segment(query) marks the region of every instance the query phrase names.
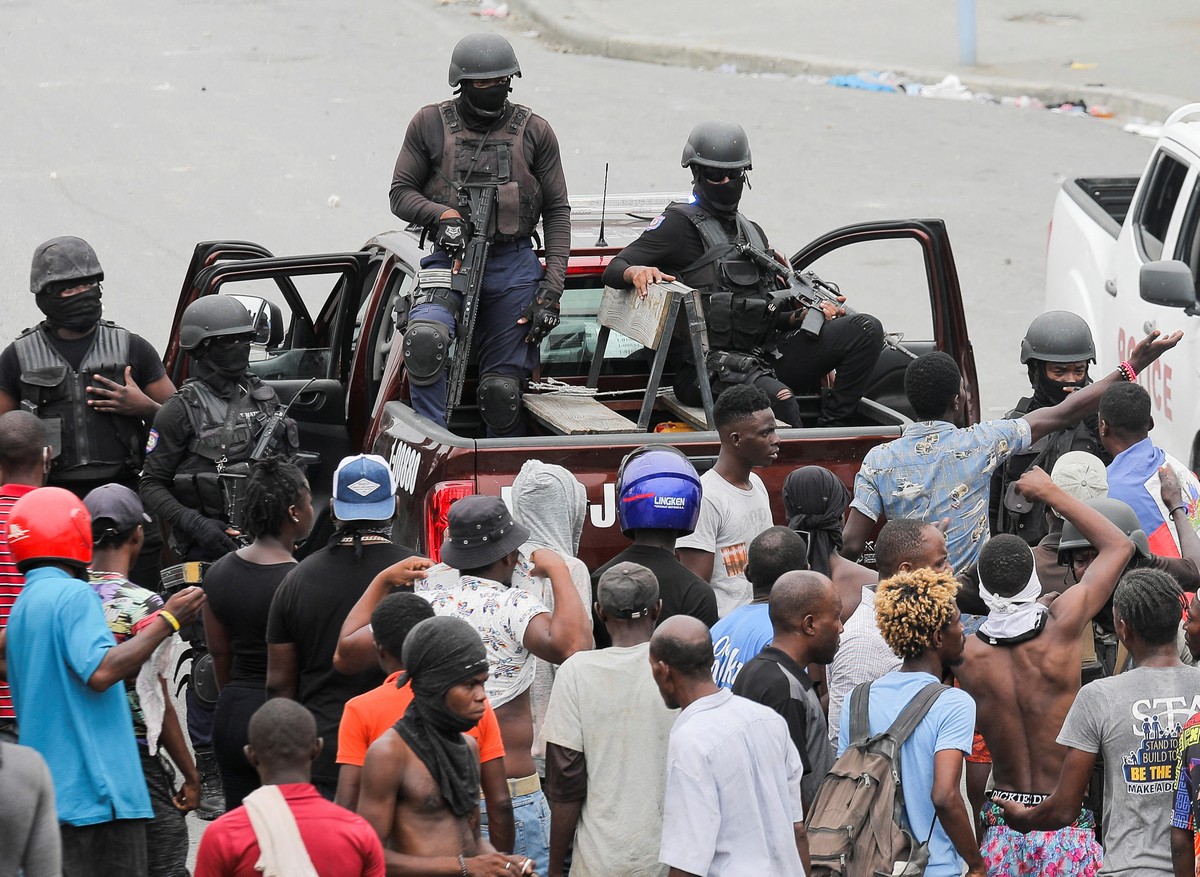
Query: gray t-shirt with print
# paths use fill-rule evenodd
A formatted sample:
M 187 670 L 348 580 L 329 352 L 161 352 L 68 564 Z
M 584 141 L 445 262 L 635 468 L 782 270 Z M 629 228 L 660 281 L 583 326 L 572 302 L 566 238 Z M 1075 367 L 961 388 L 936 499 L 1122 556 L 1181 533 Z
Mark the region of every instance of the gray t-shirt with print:
M 1174 793 L 1177 739 L 1183 725 L 1200 707 L 1200 668 L 1182 666 L 1167 668 L 1139 668 L 1083 686 L 1071 708 L 1056 742 L 1062 745 L 1103 755 L 1105 776 L 1103 824 L 1105 857 L 1100 875 L 1172 875 L 1170 831 Z

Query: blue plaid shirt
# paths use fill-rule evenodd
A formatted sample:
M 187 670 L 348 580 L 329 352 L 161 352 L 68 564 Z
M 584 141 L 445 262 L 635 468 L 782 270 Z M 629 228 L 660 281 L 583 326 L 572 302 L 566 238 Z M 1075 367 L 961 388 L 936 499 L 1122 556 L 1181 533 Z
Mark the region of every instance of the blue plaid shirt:
M 1030 424 L 1022 418 L 990 421 L 961 429 L 946 421 L 917 422 L 906 427 L 900 438 L 869 450 L 855 479 L 853 507 L 874 521 L 885 515 L 889 519 L 912 518 L 932 523 L 948 517 L 951 522 L 946 536 L 949 559 L 958 574 L 975 564 L 989 532 L 988 506 L 991 474 L 1012 454 L 1024 452 L 1032 444 Z

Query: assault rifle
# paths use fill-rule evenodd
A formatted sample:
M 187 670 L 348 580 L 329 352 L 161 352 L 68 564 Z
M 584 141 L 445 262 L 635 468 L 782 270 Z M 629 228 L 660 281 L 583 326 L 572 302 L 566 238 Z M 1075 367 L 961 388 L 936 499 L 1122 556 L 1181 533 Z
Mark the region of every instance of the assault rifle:
M 257 441 L 247 460 L 228 465 L 218 464 L 218 479 L 227 520 L 234 529 L 243 530 L 244 523 L 243 518 L 246 504 L 245 487 L 253 463 L 276 453 L 291 407 L 317 378 L 312 378 L 295 393 L 286 405 L 279 403 L 263 423 Z M 319 454 L 299 452 L 290 459 L 303 468 L 319 461 Z
M 817 337 L 821 332 L 826 321 L 825 315 L 819 305 L 829 301 L 849 316 L 855 312 L 847 307 L 839 300 L 840 293 L 836 286 L 826 282 L 812 272 L 802 274 L 780 262 L 771 255 L 747 243 L 740 243 L 735 245 L 739 253 L 755 262 L 760 269 L 785 279 L 787 283 L 787 291 L 808 308 L 801 323 L 800 330 L 811 337 Z
M 799 330 L 814 338 L 820 335 L 826 321 L 824 312 L 820 308 L 821 303 L 830 302 L 845 315 L 855 315 L 855 311 L 842 303 L 840 290 L 837 285 L 823 280 L 813 272 L 801 273 L 782 263 L 769 254 L 746 243 L 735 244 L 740 253 L 753 261 L 763 270 L 785 279 L 787 283 L 786 290 L 808 307 Z M 883 341 L 884 346 L 895 350 L 914 360 L 919 356 L 904 345 L 902 332 L 885 333 Z
M 264 459 L 274 453 L 279 443 L 280 429 L 283 425 L 292 406 L 317 378 L 313 377 L 302 386 L 292 397 L 286 405 L 278 404 L 263 425 L 256 443 L 249 458 L 252 462 Z
M 462 295 L 462 307 L 456 339 L 455 352 L 449 368 L 446 402 L 446 416 L 447 422 L 461 399 L 479 308 L 479 296 L 485 270 L 493 227 L 496 190 L 495 186 L 464 186 L 459 189 L 460 209 L 468 212 L 469 237 L 463 249 L 459 271 L 451 275 L 451 288 Z

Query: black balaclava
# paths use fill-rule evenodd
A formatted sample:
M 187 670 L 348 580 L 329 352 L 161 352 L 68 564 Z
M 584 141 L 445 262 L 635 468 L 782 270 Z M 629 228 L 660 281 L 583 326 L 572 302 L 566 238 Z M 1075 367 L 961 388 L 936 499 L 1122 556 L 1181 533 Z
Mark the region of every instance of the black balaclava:
M 85 332 L 94 327 L 101 318 L 103 310 L 100 285 L 94 284 L 86 290 L 69 297 L 63 298 L 52 292 L 38 293 L 35 298 L 38 307 L 46 317 L 47 324 L 53 329 L 65 329 L 78 332 Z
M 473 128 L 487 128 L 501 118 L 505 111 L 507 95 L 511 92 L 511 80 L 485 88 L 476 88 L 467 81 L 463 82 L 460 92 L 462 98 L 461 105 L 465 120 Z
M 464 620 L 440 615 L 421 622 L 410 631 L 403 645 L 404 674 L 397 680 L 398 688 L 410 682 L 414 698 L 395 729 L 430 772 L 452 812 L 460 817 L 470 813 L 478 804 L 480 777 L 478 760 L 462 735 L 477 724 L 453 712 L 446 706 L 445 695 L 452 687 L 489 670 L 487 653 L 479 634 Z
M 810 533 L 810 542 L 808 556 L 810 569 L 826 576 L 830 575 L 829 556 L 842 547 L 843 542 L 841 529 L 843 515 L 851 498 L 849 490 L 832 472 L 820 466 L 806 466 L 793 471 L 786 477 L 783 487 L 784 508 L 790 529 Z
M 1066 391 L 1071 388 L 1081 389 L 1091 384 L 1090 373 L 1086 373 L 1083 381 L 1069 382 L 1054 381 L 1046 375 L 1044 364 L 1039 359 L 1029 362 L 1030 381 L 1034 391 L 1033 396 L 1035 408 L 1051 407 L 1065 401 L 1070 394 Z
M 202 351 L 193 351 L 194 373 L 223 396 L 229 396 L 248 370 L 251 345 L 251 338 L 247 335 L 243 342 L 230 347 L 214 346 L 210 342 L 205 344 Z
M 232 346 L 214 345 L 210 343 L 204 358 L 213 368 L 228 378 L 235 379 L 245 374 L 249 367 L 251 347 L 251 339 L 247 337 Z
M 737 213 L 745 183 L 745 176 L 738 180 L 731 179 L 725 183 L 715 184 L 708 181 L 705 177 L 702 168 L 697 168 L 694 173 L 694 191 L 701 206 L 724 218 L 733 218 Z M 740 173 L 735 169 L 730 173 Z

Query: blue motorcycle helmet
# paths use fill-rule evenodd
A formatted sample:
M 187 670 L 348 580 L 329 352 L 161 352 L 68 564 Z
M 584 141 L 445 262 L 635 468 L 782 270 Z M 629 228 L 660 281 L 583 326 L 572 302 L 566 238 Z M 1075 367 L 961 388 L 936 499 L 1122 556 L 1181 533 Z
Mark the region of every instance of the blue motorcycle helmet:
M 671 445 L 650 445 L 635 449 L 623 459 L 617 475 L 618 520 L 624 535 L 631 538 L 635 529 L 675 530 L 680 536 L 691 534 L 694 530 L 701 510 L 702 488 L 696 468 L 681 451 Z

